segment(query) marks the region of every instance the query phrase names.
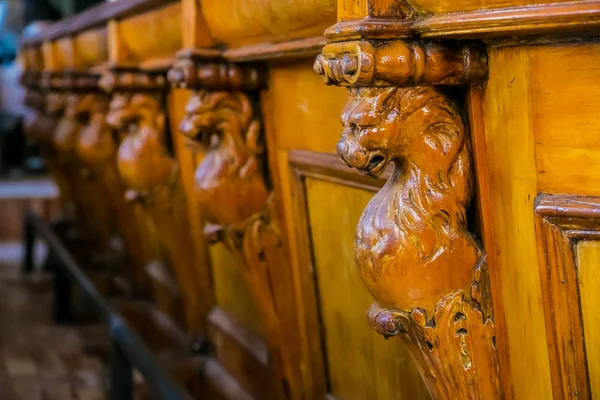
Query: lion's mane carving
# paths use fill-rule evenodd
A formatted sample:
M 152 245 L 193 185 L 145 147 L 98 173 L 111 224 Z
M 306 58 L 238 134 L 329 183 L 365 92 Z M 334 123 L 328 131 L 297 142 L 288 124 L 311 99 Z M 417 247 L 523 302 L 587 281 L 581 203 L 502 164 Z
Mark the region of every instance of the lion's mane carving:
M 404 310 L 422 308 L 432 313 L 439 300 L 444 296 L 461 289 L 467 290 L 473 279 L 474 269 L 483 253 L 466 229 L 465 209 L 470 198 L 470 159 L 462 120 L 454 103 L 432 86 L 407 88 L 367 88 L 351 89 L 351 99 L 342 115 L 344 129 L 337 153 L 345 163 L 368 175 L 379 176 L 391 162 L 395 171 L 382 190 L 375 195 L 363 213 L 356 232 L 356 260 L 360 274 L 369 291 L 382 307 Z
M 87 94 L 83 95 L 77 94 L 71 94 L 66 97 L 64 110 L 64 114 L 59 122 L 53 137 L 53 141 L 54 145 L 61 153 L 74 155 L 80 131 L 89 121 L 90 116 L 96 105 L 96 96 L 93 94 Z
M 195 194 L 206 221 L 223 226 L 241 224 L 254 214 L 264 211 L 267 198 L 267 189 L 264 182 L 263 168 L 259 156 L 262 152 L 262 146 L 259 142 L 260 125 L 253 115 L 252 105 L 246 95 L 240 92 L 220 92 L 198 91 L 192 98 L 186 107 L 186 115 L 179 128 L 187 138 L 200 143 L 205 153 L 203 160 L 196 170 L 195 181 Z
M 130 188 L 141 191 L 146 191 L 154 186 L 166 183 L 172 175 L 174 162 L 165 143 L 165 116 L 157 95 L 147 94 L 134 94 L 130 98 L 117 96 L 111 103 L 111 109 L 106 119 L 112 126 L 121 132 L 126 133 L 118 149 L 118 165 L 120 174 Z
M 102 94 L 97 94 L 90 113 L 89 123 L 81 129 L 76 145 L 79 158 L 89 166 L 100 166 L 112 158 L 115 153 L 115 146 L 110 129 L 105 120 L 108 109 L 108 102 L 106 96 Z

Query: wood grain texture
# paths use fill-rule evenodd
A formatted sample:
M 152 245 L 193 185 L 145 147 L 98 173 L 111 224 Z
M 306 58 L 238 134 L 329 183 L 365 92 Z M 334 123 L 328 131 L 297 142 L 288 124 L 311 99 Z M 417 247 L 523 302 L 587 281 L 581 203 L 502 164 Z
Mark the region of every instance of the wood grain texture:
M 312 71 L 311 60 L 294 63 L 277 63 L 272 66 L 269 79 L 270 85 L 261 97 L 265 128 L 269 151 L 270 168 L 274 187 L 281 197 L 279 212 L 281 216 L 282 228 L 290 244 L 290 268 L 294 278 L 295 302 L 298 308 L 300 344 L 299 343 L 303 391 L 307 397 L 323 395 L 326 391 L 326 377 L 320 352 L 321 335 L 318 320 L 318 305 L 316 301 L 313 281 L 306 269 L 306 265 L 311 265 L 310 253 L 298 251 L 297 242 L 301 241 L 302 249 L 311 248 L 305 242 L 309 236 L 308 233 L 298 237 L 296 229 L 303 226 L 306 231 L 307 223 L 294 223 L 299 218 L 304 222 L 306 217 L 305 206 L 297 206 L 297 198 L 303 193 L 303 189 L 297 194 L 288 162 L 288 151 L 294 149 L 310 150 L 330 153 L 334 152 L 340 121 L 328 111 L 341 108 L 347 95 L 343 89 L 323 87 L 321 79 Z M 320 96 L 313 95 L 320 92 Z
M 437 1 L 433 0 L 408 0 L 409 4 L 416 10 L 421 13 L 425 13 L 440 14 L 465 11 L 482 10 L 493 11 L 494 9 L 508 7 L 525 7 L 533 5 L 548 4 L 546 0 L 460 0 L 456 1 L 446 0 Z M 568 3 L 568 0 L 559 0 L 552 2 L 557 4 L 564 3 Z
M 595 196 L 600 195 L 600 188 L 596 178 L 600 172 L 600 137 L 597 119 L 588 117 L 600 107 L 600 90 L 595 83 L 600 79 L 600 46 L 596 43 L 585 44 L 532 46 L 529 50 L 531 86 L 531 104 L 535 133 L 539 190 L 548 193 L 569 193 Z M 554 111 L 563 109 L 562 116 Z M 556 82 L 550 86 L 547 82 Z
M 45 41 L 71 35 L 79 32 L 97 27 L 112 19 L 121 19 L 163 6 L 176 0 L 128 0 L 130 1 L 107 2 L 88 9 L 68 19 L 56 22 L 50 25 L 37 35 L 27 39 L 22 42 L 23 46 L 32 46 L 37 45 Z
M 475 85 L 469 88 L 467 95 L 467 107 L 469 120 L 475 179 L 475 188 L 473 208 L 478 217 L 478 221 L 472 221 L 474 230 L 480 234 L 487 257 L 488 269 L 490 276 L 490 287 L 493 304 L 497 349 L 508 349 L 508 338 L 506 333 L 505 310 L 503 300 L 502 281 L 498 264 L 498 256 L 495 250 L 495 230 L 494 213 L 495 209 L 490 186 L 490 166 L 487 160 L 487 149 L 485 135 L 485 116 L 483 106 L 485 92 L 483 86 Z M 510 399 L 512 395 L 510 376 L 510 366 L 509 353 L 505 351 L 499 351 L 498 356 L 500 375 L 500 380 L 505 398 Z
M 238 0 L 209 0 L 201 2 L 202 10 L 212 36 L 218 41 L 223 43 L 232 48 L 263 42 L 279 42 L 287 40 L 320 35 L 329 26 L 335 22 L 335 0 L 287 0 L 283 1 L 265 0 L 254 0 L 250 1 Z M 226 14 L 228 18 L 221 17 Z
M 588 373 L 590 380 L 590 393 L 592 398 L 597 398 L 600 394 L 600 343 L 597 341 L 600 336 L 600 327 L 598 323 L 596 295 L 600 289 L 600 271 L 598 262 L 600 259 L 600 244 L 596 241 L 584 240 L 577 243 L 576 254 L 582 317 L 584 328 L 585 345 Z
M 511 394 L 515 399 L 552 398 L 547 346 L 544 322 L 542 293 L 539 286 L 540 276 L 539 271 L 531 266 L 537 264 L 536 241 L 532 209 L 537 190 L 537 171 L 535 163 L 535 141 L 533 129 L 533 118 L 530 111 L 530 95 L 528 70 L 529 62 L 525 48 L 509 48 L 503 49 L 491 48 L 489 54 L 490 75 L 484 95 L 483 107 L 485 126 L 485 157 L 488 163 L 490 200 L 494 206 L 488 216 L 493 218 L 493 243 L 485 243 L 496 252 L 496 266 L 499 272 L 503 306 L 505 310 L 507 346 L 504 350 L 509 356 Z
M 85 69 L 99 65 L 108 61 L 108 44 L 107 31 L 106 27 L 102 27 L 95 29 L 86 31 L 79 34 L 74 37 L 74 45 L 80 68 Z
M 538 237 L 538 250 L 544 300 L 554 397 L 562 399 L 591 398 L 590 379 L 597 385 L 596 375 L 589 375 L 587 364 L 589 357 L 586 353 L 587 336 L 584 337 L 584 326 L 593 330 L 596 324 L 585 301 L 589 301 L 589 292 L 580 290 L 587 285 L 594 285 L 593 277 L 588 270 L 594 263 L 584 263 L 586 255 L 592 255 L 594 247 L 587 245 L 590 252 L 583 250 L 584 259 L 578 259 L 579 246 L 577 241 L 586 240 L 596 240 L 600 235 L 600 221 L 597 215 L 600 204 L 600 199 L 596 197 L 580 197 L 560 195 L 540 195 L 536 200 L 536 225 Z M 592 345 L 595 338 L 590 335 L 589 340 Z M 593 345 L 591 355 L 595 354 Z M 584 318 L 584 310 L 588 318 Z M 592 358 L 592 366 L 596 362 Z M 583 269 L 584 275 L 579 275 Z
M 305 185 L 312 252 L 314 259 L 313 272 L 318 292 L 321 319 L 324 331 L 324 345 L 322 357 L 326 357 L 330 394 L 339 399 L 362 399 L 367 398 L 388 399 L 430 399 L 426 388 L 405 345 L 398 341 L 386 341 L 374 334 L 365 321 L 364 314 L 354 310 L 367 309 L 372 300 L 355 270 L 353 248 L 353 230 L 361 212 L 374 193 L 312 178 L 306 178 Z M 348 352 L 348 346 L 356 350 Z M 343 202 L 345 207 L 338 207 Z
M 126 63 L 135 63 L 144 60 L 166 57 L 173 57 L 174 53 L 182 47 L 182 7 L 180 2 L 168 5 L 119 21 L 118 26 L 118 36 L 120 53 L 119 62 Z M 139 34 L 144 31 L 144 35 Z
M 481 3 L 477 0 L 434 2 L 430 0 L 423 0 L 452 12 L 429 16 L 415 22 L 412 28 L 424 37 L 453 38 L 482 38 L 557 34 L 571 32 L 594 32 L 600 23 L 599 3 L 595 1 L 556 1 L 552 2 L 515 0 L 492 2 Z

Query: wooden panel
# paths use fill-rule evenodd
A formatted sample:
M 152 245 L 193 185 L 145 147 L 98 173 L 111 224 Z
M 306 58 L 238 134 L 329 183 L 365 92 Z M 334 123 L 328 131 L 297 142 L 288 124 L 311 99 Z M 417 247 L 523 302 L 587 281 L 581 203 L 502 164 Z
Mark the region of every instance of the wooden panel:
M 592 375 L 588 368 L 588 360 L 592 361 L 592 368 L 596 368 L 598 355 L 597 337 L 594 333 L 598 326 L 597 301 L 589 297 L 597 295 L 598 273 L 595 267 L 598 263 L 598 240 L 600 236 L 599 197 L 581 197 L 561 195 L 540 195 L 536 201 L 536 225 L 538 236 L 538 250 L 544 300 L 546 330 L 547 328 L 554 399 L 591 399 L 590 377 L 597 389 L 598 375 Z M 588 344 L 592 345 L 586 358 L 586 348 Z M 584 332 L 592 335 L 584 338 Z M 581 248 L 577 243 L 584 240 Z M 575 252 L 582 256 L 579 260 Z
M 237 47 L 262 41 L 275 42 L 297 38 L 321 35 L 326 28 L 334 24 L 336 20 L 336 0 L 205 0 L 200 3 L 210 31 L 215 39 L 224 43 L 231 47 Z
M 552 398 L 542 300 L 539 270 L 533 266 L 537 264 L 536 242 L 532 209 L 537 190 L 537 177 L 532 117 L 530 113 L 529 62 L 525 48 L 491 48 L 489 54 L 490 75 L 484 97 L 485 139 L 485 154 L 477 154 L 488 159 L 490 201 L 494 207 L 487 208 L 483 217 L 485 223 L 493 229 L 493 243 L 486 243 L 489 251 L 496 251 L 495 265 L 490 264 L 489 269 L 498 271 L 502 292 L 508 348 L 500 350 L 508 353 L 510 361 L 510 383 L 513 387 L 507 393 L 517 399 Z
M 551 193 L 570 193 L 582 195 L 600 195 L 600 185 L 597 178 L 600 174 L 600 120 L 590 117 L 600 109 L 600 87 L 596 84 L 600 79 L 600 44 L 536 46 L 529 48 L 531 87 L 531 102 L 535 134 L 540 191 Z
M 100 28 L 81 33 L 74 38 L 74 43 L 78 58 L 80 68 L 87 68 L 106 62 L 108 59 L 107 36 L 107 28 Z
M 182 48 L 182 38 L 181 3 L 175 3 L 119 22 L 119 46 L 122 52 L 119 57 L 123 61 L 139 61 L 160 58 L 170 58 L 174 56 L 175 52 Z M 144 35 L 139 33 L 144 31 Z M 152 41 L 147 39 L 152 37 Z
M 323 86 L 322 79 L 312 71 L 312 61 L 308 60 L 293 64 L 283 63 L 271 64 L 269 89 L 264 92 L 261 98 L 267 143 L 270 169 L 275 189 L 282 201 L 276 203 L 281 216 L 282 228 L 289 243 L 291 266 L 294 278 L 296 301 L 301 327 L 301 369 L 303 373 L 303 385 L 308 398 L 325 395 L 325 387 L 322 357 L 320 353 L 320 335 L 316 313 L 317 309 L 312 282 L 304 277 L 306 252 L 299 253 L 298 248 L 308 248 L 305 241 L 309 234 L 298 235 L 296 229 L 305 229 L 306 224 L 297 223 L 298 219 L 306 217 L 303 205 L 297 205 L 298 197 L 303 193 L 303 189 L 294 184 L 288 161 L 288 150 L 299 149 L 333 153 L 341 130 L 338 113 L 330 110 L 341 110 L 347 97 L 346 90 L 340 88 Z
M 312 60 L 295 63 L 272 64 L 270 71 L 270 87 L 268 95 L 270 99 L 264 113 L 267 117 L 272 119 L 273 128 L 277 135 L 276 142 L 269 148 L 286 149 L 301 149 L 333 153 L 342 129 L 337 112 L 343 109 L 347 96 L 346 89 L 337 87 L 324 86 L 322 79 L 312 70 Z
M 221 243 L 210 247 L 210 255 L 213 268 L 213 278 L 216 301 L 217 305 L 233 317 L 233 318 L 255 334 L 262 337 L 263 330 L 255 301 L 250 292 L 246 281 L 239 267 L 230 253 Z
M 585 240 L 578 243 L 577 248 L 577 264 L 582 315 L 584 328 L 585 346 L 587 358 L 588 374 L 590 378 L 590 382 L 592 398 L 600 398 L 600 319 L 598 313 L 598 293 L 600 293 L 600 242 Z
M 364 313 L 373 301 L 360 279 L 354 261 L 354 231 L 360 215 L 374 193 L 308 178 L 306 182 L 306 193 L 318 288 L 331 393 L 339 400 L 366 399 L 428 399 L 429 395 L 404 344 L 399 340 L 385 340 L 374 332 L 369 325 Z

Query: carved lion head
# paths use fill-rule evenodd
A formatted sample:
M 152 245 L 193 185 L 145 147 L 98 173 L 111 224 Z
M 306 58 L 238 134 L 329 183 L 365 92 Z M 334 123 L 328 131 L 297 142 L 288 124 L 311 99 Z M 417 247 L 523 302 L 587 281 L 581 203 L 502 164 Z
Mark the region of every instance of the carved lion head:
M 110 122 L 112 126 L 127 132 L 118 149 L 118 164 L 119 172 L 131 189 L 146 191 L 156 185 L 166 183 L 171 176 L 173 167 L 173 160 L 166 145 L 165 118 L 159 99 L 156 95 L 146 94 L 134 94 L 128 103 L 121 98 L 118 102 L 111 102 Z
M 199 144 L 204 154 L 204 158 L 197 168 L 195 176 L 195 186 L 196 198 L 201 205 L 207 221 L 219 224 L 234 224 L 243 222 L 253 214 L 262 210 L 266 205 L 267 193 L 261 160 L 262 146 L 260 142 L 260 123 L 254 118 L 252 105 L 246 94 L 240 93 L 198 91 L 190 100 L 186 108 L 186 115 L 180 126 L 181 131 L 187 139 Z
M 105 120 L 108 109 L 108 102 L 105 95 L 97 94 L 95 99 L 89 122 L 86 126 L 82 128 L 77 141 L 77 153 L 82 160 L 89 165 L 100 165 L 114 156 L 116 150 L 110 127 L 107 124 Z
M 64 113 L 57 127 L 53 137 L 53 141 L 56 148 L 62 153 L 72 153 L 75 151 L 80 130 L 84 124 L 88 123 L 92 112 L 96 104 L 96 96 L 93 94 L 79 95 L 81 94 L 71 94 L 66 97 Z
M 464 128 L 461 116 L 453 102 L 432 87 L 414 87 L 412 88 L 367 88 L 351 89 L 349 101 L 342 115 L 343 132 L 342 137 L 337 146 L 337 153 L 346 164 L 368 175 L 375 177 L 380 175 L 392 160 L 402 171 L 419 170 L 442 189 L 454 186 L 462 180 L 456 178 L 469 168 L 469 157 L 462 151 L 465 147 Z M 453 189 L 459 192 L 460 201 L 468 197 L 467 184 Z

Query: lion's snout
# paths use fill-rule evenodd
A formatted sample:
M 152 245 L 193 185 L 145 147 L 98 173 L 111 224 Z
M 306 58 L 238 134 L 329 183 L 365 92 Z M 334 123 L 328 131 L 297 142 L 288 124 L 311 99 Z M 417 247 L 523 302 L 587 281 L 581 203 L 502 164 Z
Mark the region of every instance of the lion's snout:
M 367 150 L 358 143 L 354 139 L 352 134 L 344 134 L 337 145 L 337 153 L 341 160 L 351 168 L 355 168 L 360 171 L 363 171 L 368 164 Z
M 374 150 L 369 150 L 364 147 L 354 139 L 354 135 L 350 134 L 351 135 L 344 134 L 338 143 L 337 148 L 337 153 L 341 160 L 350 167 L 358 170 L 358 171 L 375 178 L 381 174 L 387 165 L 388 160 L 382 152 Z

